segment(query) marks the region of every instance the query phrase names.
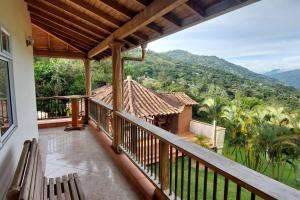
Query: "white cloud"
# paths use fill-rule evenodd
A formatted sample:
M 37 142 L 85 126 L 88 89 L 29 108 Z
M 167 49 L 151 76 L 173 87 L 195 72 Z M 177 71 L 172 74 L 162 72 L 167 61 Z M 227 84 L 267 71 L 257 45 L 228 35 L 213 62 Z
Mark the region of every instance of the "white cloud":
M 299 21 L 300 17 L 300 0 L 263 0 L 259 2 L 232 12 L 190 28 L 186 30 L 156 41 L 149 44 L 149 49 L 160 52 L 175 49 L 183 49 L 196 54 L 207 55 L 215 55 L 224 58 L 233 62 L 244 66 L 256 72 L 262 72 L 280 67 L 286 69 L 300 68 L 300 25 Z

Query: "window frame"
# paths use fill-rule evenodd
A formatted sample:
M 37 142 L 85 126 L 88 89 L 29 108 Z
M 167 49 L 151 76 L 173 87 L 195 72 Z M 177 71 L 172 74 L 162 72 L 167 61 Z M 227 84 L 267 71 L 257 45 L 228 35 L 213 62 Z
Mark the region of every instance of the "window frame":
M 0 37 L 1 43 L 0 41 L 1 47 L 1 51 L 2 53 L 7 55 L 10 56 L 11 56 L 11 50 L 12 52 L 11 47 L 11 35 L 5 28 L 0 25 Z M 2 32 L 6 34 L 8 37 L 8 50 L 10 51 L 7 51 L 3 48 L 2 43 L 3 45 L 2 36 Z
M 7 70 L 8 75 L 7 77 L 9 85 L 9 92 L 10 100 L 9 104 L 10 104 L 12 124 L 11 125 L 2 136 L 1 132 L 0 135 L 0 151 L 2 148 L 9 139 L 10 137 L 14 132 L 17 127 L 17 117 L 16 106 L 15 89 L 13 71 L 13 64 L 11 43 L 12 39 L 11 38 L 11 34 L 4 28 L 0 25 L 0 60 L 1 60 L 8 63 Z M 2 44 L 2 30 L 7 35 L 8 35 L 9 44 L 9 48 L 10 52 L 7 51 L 3 49 Z

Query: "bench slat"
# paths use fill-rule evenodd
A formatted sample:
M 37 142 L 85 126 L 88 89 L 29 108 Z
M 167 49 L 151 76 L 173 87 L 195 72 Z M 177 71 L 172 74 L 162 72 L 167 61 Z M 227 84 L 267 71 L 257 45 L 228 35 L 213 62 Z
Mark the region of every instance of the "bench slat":
M 83 191 L 80 180 L 79 179 L 78 175 L 79 174 L 75 173 L 73 174 L 74 178 L 78 193 L 80 200 L 84 200 L 86 199 L 84 194 Z
M 64 191 L 65 195 L 65 199 L 67 200 L 71 200 L 70 191 L 69 192 L 68 178 L 65 174 L 62 178 L 63 182 Z
M 55 179 L 51 178 L 49 180 L 49 200 L 54 200 L 54 180 Z
M 35 194 L 34 194 L 38 189 L 36 187 L 36 178 L 38 171 L 37 173 L 38 163 L 39 148 L 37 147 L 35 154 L 34 162 L 33 167 L 32 175 L 31 180 L 29 194 L 29 198 L 27 199 L 32 200 L 33 200 Z
M 48 199 L 48 192 L 47 194 L 48 190 L 48 181 L 47 177 L 44 177 L 43 180 L 43 198 L 41 199 L 46 200 Z
M 30 146 L 30 152 L 27 169 L 25 172 L 24 181 L 23 185 L 21 188 L 20 195 L 19 199 L 22 200 L 27 200 L 29 196 L 30 187 L 32 176 L 34 165 L 34 161 L 37 148 L 37 141 L 34 137 Z
M 57 200 L 62 200 L 62 195 L 63 197 L 62 193 L 62 190 L 61 185 L 62 187 L 61 183 L 61 179 L 62 178 L 58 177 L 56 179 L 56 186 L 57 196 Z
M 38 189 L 36 189 L 34 198 L 35 200 L 39 200 L 42 199 L 41 196 L 43 188 L 43 179 L 42 164 L 41 159 L 40 152 L 39 152 L 37 164 L 38 164 L 37 170 L 36 183 L 36 188 Z
M 24 143 L 23 149 L 19 160 L 18 165 L 15 172 L 12 183 L 7 193 L 7 199 L 9 200 L 18 199 L 20 192 L 21 183 L 22 181 L 25 170 L 26 163 L 27 161 L 31 143 L 31 141 L 27 140 Z
M 71 195 L 73 200 L 79 200 L 79 198 L 77 192 L 76 186 L 74 180 L 73 174 L 69 174 L 68 176 L 70 185 Z

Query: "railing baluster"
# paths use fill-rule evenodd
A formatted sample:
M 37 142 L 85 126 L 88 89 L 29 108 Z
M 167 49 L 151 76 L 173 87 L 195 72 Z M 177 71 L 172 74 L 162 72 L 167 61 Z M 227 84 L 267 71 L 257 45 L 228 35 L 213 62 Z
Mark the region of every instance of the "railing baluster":
M 154 148 L 154 169 L 155 181 L 157 177 L 157 165 L 156 167 L 157 163 L 157 141 L 155 137 L 154 138 L 154 145 L 155 143 Z
M 241 194 L 241 186 L 239 185 L 237 185 L 236 194 L 236 200 L 240 200 Z
M 205 166 L 204 175 L 204 183 L 203 196 L 203 200 L 206 200 L 207 198 L 207 182 L 208 174 L 208 170 L 207 166 Z
M 199 186 L 198 188 L 199 176 L 199 163 L 200 162 L 196 161 L 196 166 L 195 181 L 195 198 L 193 199 L 198 200 L 198 190 Z
M 251 195 L 251 200 L 255 200 L 255 193 L 252 192 Z
M 151 133 L 150 137 L 151 135 L 151 160 L 150 158 L 151 162 L 151 166 L 150 164 L 151 168 L 151 177 L 153 174 L 153 137 Z
M 147 162 L 148 160 L 147 165 L 147 172 L 149 172 L 150 160 L 150 142 L 149 133 L 147 133 Z
M 172 195 L 172 178 L 173 174 L 172 172 L 173 168 L 172 170 L 173 164 L 172 165 L 173 159 L 173 148 L 174 147 L 170 146 L 170 151 L 169 155 L 170 159 L 169 170 L 170 171 L 169 174 L 169 180 L 170 178 L 169 183 L 169 195 Z
M 228 196 L 228 180 L 226 177 L 224 180 L 224 200 L 227 200 Z
M 175 199 L 177 199 L 177 191 L 178 187 L 177 189 L 178 185 L 178 149 L 176 149 L 175 162 Z
M 217 184 L 218 176 L 217 172 L 214 172 L 213 185 L 213 200 L 216 200 L 217 196 Z
M 188 183 L 187 199 L 190 200 L 190 196 L 191 186 L 191 157 L 189 157 L 188 164 L 188 180 L 187 185 Z
M 184 193 L 184 155 L 181 151 L 181 199 L 183 199 Z

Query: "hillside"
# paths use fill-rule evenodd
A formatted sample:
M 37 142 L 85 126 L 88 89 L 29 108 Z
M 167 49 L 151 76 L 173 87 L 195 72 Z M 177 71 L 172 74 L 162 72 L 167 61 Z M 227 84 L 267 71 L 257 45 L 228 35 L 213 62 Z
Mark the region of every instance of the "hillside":
M 164 53 L 158 53 L 149 51 L 144 62 L 126 62 L 125 69 L 125 73 L 147 86 L 155 90 L 164 91 L 184 91 L 198 101 L 200 101 L 208 95 L 220 95 L 228 99 L 233 99 L 237 92 L 244 96 L 252 96 L 268 102 L 294 108 L 300 108 L 300 92 L 292 87 L 285 86 L 278 81 L 272 79 L 262 75 L 252 72 L 247 69 L 214 56 L 200 56 L 191 54 L 185 51 L 177 50 Z M 129 54 L 137 55 L 140 52 L 134 51 Z
M 300 89 L 300 69 L 296 69 L 298 70 L 293 70 L 281 72 L 280 70 L 275 70 L 265 73 L 265 75 L 280 81 L 286 85 L 292 86 L 298 89 Z
M 215 56 L 207 56 L 197 55 L 181 50 L 174 50 L 161 54 L 163 55 L 179 62 L 184 62 L 188 64 L 194 64 L 201 65 L 212 68 L 222 70 L 226 72 L 231 73 L 238 76 L 242 78 L 246 78 L 264 83 L 267 83 L 272 80 L 263 75 L 255 73 L 243 67 L 229 62 L 223 59 L 219 58 Z

